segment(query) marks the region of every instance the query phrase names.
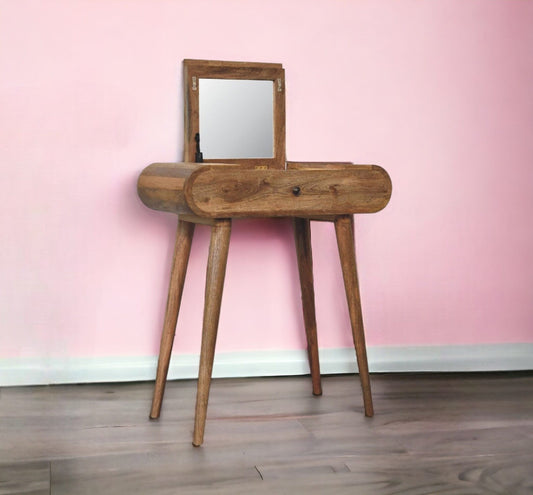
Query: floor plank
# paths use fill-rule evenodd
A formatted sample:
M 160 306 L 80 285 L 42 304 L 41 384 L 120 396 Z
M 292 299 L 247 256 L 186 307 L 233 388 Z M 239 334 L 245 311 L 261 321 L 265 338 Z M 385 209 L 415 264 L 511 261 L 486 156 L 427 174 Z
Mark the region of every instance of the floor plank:
M 207 494 L 337 494 L 533 494 L 533 373 L 490 374 L 372 375 L 376 417 L 365 418 L 357 377 L 347 375 L 323 377 L 324 396 L 312 397 L 309 377 L 213 380 L 204 447 L 195 448 L 191 445 L 196 382 L 192 380 L 169 382 L 160 420 L 148 420 L 153 383 L 6 388 L 0 390 L 0 495 L 29 494 Z
M 50 462 L 22 462 L 11 464 L 0 464 L 0 495 L 49 495 L 50 491 Z

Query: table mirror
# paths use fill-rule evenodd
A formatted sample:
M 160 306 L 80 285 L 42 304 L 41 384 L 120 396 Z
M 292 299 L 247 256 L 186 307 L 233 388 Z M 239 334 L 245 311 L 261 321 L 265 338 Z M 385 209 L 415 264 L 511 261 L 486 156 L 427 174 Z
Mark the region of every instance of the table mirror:
M 185 160 L 197 162 L 203 161 L 211 163 L 231 163 L 245 165 L 255 168 L 285 168 L 285 90 L 284 71 L 281 64 L 213 61 L 186 59 L 184 63 L 185 91 Z

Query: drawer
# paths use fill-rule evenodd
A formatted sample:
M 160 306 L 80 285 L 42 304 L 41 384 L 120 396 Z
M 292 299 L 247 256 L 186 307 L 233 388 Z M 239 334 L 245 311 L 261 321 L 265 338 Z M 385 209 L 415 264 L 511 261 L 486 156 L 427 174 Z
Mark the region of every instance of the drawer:
M 322 216 L 361 213 L 374 213 L 385 207 L 390 199 L 392 188 L 390 177 L 383 168 L 373 165 L 343 165 L 333 169 L 308 167 L 285 170 L 245 168 L 228 164 L 157 163 L 149 166 L 141 173 L 138 183 L 138 193 L 145 205 L 153 209 L 212 218 L 300 216 Z
M 371 165 L 354 165 L 338 170 L 261 170 L 228 168 L 223 170 L 215 166 L 205 166 L 192 173 L 185 183 L 184 193 L 187 204 L 195 214 L 214 218 L 235 217 L 313 216 L 377 212 L 386 206 L 391 196 L 392 186 L 390 178 L 382 167 Z

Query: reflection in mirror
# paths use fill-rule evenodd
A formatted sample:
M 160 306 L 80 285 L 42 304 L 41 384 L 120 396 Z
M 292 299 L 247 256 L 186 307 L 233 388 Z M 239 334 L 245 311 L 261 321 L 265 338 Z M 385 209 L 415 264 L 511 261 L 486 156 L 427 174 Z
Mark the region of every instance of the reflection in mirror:
M 274 156 L 273 149 L 273 81 L 267 80 L 215 79 L 199 78 L 199 120 L 200 142 L 204 160 L 209 159 L 246 158 L 270 158 Z

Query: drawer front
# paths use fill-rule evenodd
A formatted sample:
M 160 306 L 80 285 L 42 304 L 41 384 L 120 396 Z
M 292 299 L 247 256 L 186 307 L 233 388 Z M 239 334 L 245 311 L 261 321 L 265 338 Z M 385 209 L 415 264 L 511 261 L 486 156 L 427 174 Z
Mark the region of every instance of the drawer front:
M 263 170 L 220 168 L 216 166 L 205 166 L 192 173 L 185 183 L 184 193 L 187 204 L 196 215 L 214 218 L 237 217 L 312 216 L 378 212 L 386 206 L 391 196 L 392 186 L 390 178 L 383 168 L 373 165 L 356 165 L 340 170 Z

